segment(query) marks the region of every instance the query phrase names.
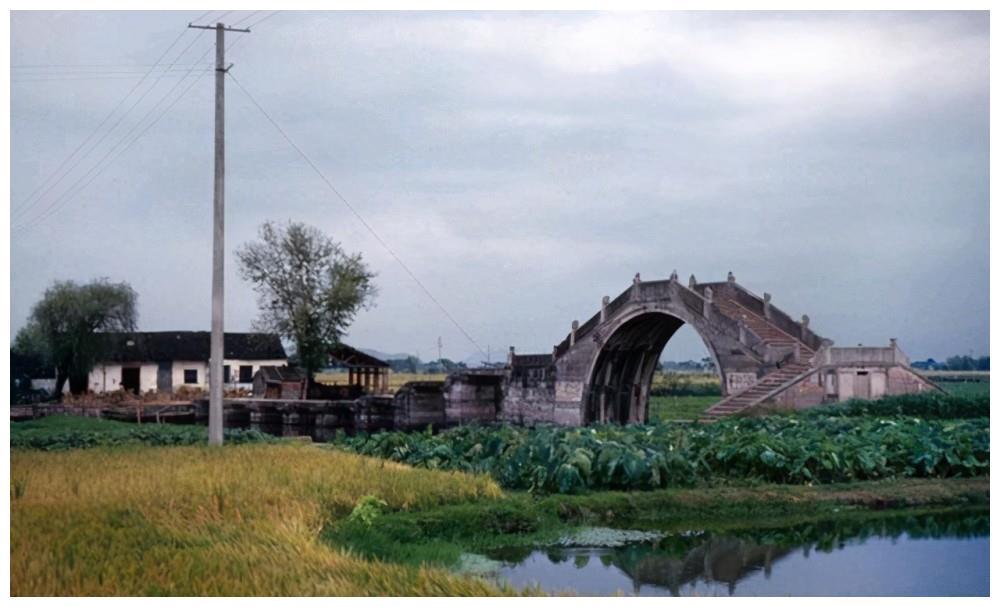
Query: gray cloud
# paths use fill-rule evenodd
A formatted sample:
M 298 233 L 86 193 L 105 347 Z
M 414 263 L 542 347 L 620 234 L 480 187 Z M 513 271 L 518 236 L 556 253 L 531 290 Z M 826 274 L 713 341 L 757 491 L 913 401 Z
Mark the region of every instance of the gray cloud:
M 895 336 L 913 357 L 988 351 L 988 13 L 284 13 L 266 21 L 233 49 L 234 72 L 472 335 L 493 350 L 548 351 L 577 320 L 593 314 L 602 295 L 619 293 L 637 270 L 647 277 L 664 277 L 673 269 L 711 281 L 731 270 L 750 288 L 773 293 L 777 304 L 796 316 L 808 312 L 817 331 L 841 343 L 882 343 Z M 16 330 L 52 279 L 103 276 L 130 281 L 140 293 L 141 325 L 148 329 L 208 327 L 213 85 L 208 77 L 88 188 L 69 197 L 62 212 L 29 231 L 12 233 L 12 328 Z M 228 132 L 227 235 L 230 250 L 250 238 L 266 219 L 299 219 L 321 227 L 351 250 L 362 251 L 379 273 L 379 306 L 358 318 L 349 339 L 362 346 L 432 355 L 439 334 L 449 356 L 463 358 L 473 349 L 231 83 L 227 91 Z M 152 64 L 193 13 L 31 13 L 12 14 L 11 64 Z M 12 82 L 12 201 L 15 209 L 135 83 L 127 80 Z M 253 295 L 227 259 L 227 327 L 246 330 L 255 314 Z M 670 357 L 701 356 L 701 345 L 690 332 L 667 346 Z M 180 63 L 190 63 L 212 46 L 211 34 L 190 32 L 175 50 L 203 34 Z M 174 83 L 167 77 L 137 110 L 136 119 Z

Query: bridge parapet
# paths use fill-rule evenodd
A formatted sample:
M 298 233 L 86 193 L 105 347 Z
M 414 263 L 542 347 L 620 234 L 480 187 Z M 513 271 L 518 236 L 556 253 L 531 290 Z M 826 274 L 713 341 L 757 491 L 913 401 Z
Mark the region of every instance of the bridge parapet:
M 702 291 L 706 288 L 710 288 L 718 295 L 722 294 L 757 315 L 766 318 L 773 324 L 787 334 L 798 339 L 811 349 L 815 351 L 821 347 L 823 339 L 809 328 L 807 317 L 801 322 L 795 321 L 790 315 L 771 303 L 769 294 L 761 298 L 734 280 L 729 280 L 725 282 L 699 283 L 696 288 Z
M 730 318 L 721 312 L 716 304 L 704 297 L 701 285 L 696 284 L 694 288 L 681 284 L 672 273 L 670 280 L 641 281 L 637 276 L 633 283 L 614 299 L 607 303 L 601 302 L 601 309 L 584 323 L 579 325 L 561 342 L 554 348 L 553 355 L 557 358 L 567 353 L 571 347 L 585 339 L 603 323 L 613 320 L 618 312 L 631 303 L 654 303 L 666 301 L 674 301 L 682 304 L 691 317 L 704 320 L 711 323 L 714 329 L 737 341 L 751 354 L 764 363 L 775 356 L 766 348 L 762 339 L 750 328 Z M 709 283 L 723 285 L 728 283 Z
M 670 284 L 674 292 L 692 315 L 711 321 L 713 327 L 735 339 L 742 345 L 755 354 L 763 361 L 768 361 L 768 352 L 762 339 L 751 328 L 724 315 L 715 303 L 708 299 L 699 291 L 683 285 L 675 281 L 664 281 Z M 709 309 L 709 316 L 705 315 L 705 309 Z

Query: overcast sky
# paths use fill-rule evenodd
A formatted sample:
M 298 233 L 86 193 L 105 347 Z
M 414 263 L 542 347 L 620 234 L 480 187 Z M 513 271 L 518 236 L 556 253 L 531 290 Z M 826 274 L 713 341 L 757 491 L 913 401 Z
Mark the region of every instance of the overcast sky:
M 235 11 L 223 19 L 254 29 L 230 50 L 234 74 L 478 343 L 497 359 L 513 344 L 520 352 L 550 352 L 576 318 L 582 322 L 595 312 L 603 295 L 617 296 L 639 271 L 644 279 L 665 279 L 673 269 L 702 281 L 723 280 L 727 271 L 796 318 L 807 313 L 816 332 L 840 345 L 883 345 L 894 336 L 912 358 L 988 352 L 988 93 L 988 13 L 279 13 Z M 209 73 L 179 97 L 201 72 L 178 71 L 178 66 L 210 65 L 214 33 L 184 28 L 199 12 L 14 13 L 11 18 L 11 329 L 16 333 L 45 288 L 58 279 L 129 281 L 139 293 L 141 330 L 210 329 L 213 83 Z M 380 291 L 375 308 L 360 314 L 346 341 L 357 346 L 434 358 L 439 335 L 447 357 L 463 359 L 476 351 L 236 87 L 227 84 L 227 331 L 249 330 L 256 314 L 255 295 L 238 274 L 232 249 L 251 238 L 265 219 L 312 223 L 371 262 Z M 66 178 L 40 196 L 64 161 L 119 102 L 123 103 L 90 144 L 111 131 Z M 136 135 L 159 115 L 158 122 L 86 186 L 88 171 L 131 130 Z M 669 343 L 664 358 L 700 358 L 706 354 L 690 330 Z M 161 79 L 157 71 L 121 102 L 175 39 L 164 63 L 177 65 Z

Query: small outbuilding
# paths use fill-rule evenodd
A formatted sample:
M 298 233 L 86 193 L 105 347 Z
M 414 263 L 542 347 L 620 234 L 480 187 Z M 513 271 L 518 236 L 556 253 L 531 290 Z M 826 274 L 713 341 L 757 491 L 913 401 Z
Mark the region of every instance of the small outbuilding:
M 330 351 L 330 358 L 331 366 L 344 368 L 348 369 L 348 385 L 360 387 L 366 394 L 385 394 L 389 392 L 389 375 L 391 368 L 388 363 L 345 344 L 342 344 Z
M 253 378 L 253 396 L 259 398 L 301 400 L 305 397 L 306 389 L 306 375 L 303 370 L 297 368 L 285 366 L 261 366 Z

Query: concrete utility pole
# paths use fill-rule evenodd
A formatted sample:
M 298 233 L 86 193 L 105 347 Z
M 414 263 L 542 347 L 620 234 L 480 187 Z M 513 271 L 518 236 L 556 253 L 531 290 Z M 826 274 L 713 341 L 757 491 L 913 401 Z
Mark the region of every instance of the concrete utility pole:
M 216 30 L 215 127 L 214 184 L 212 301 L 212 321 L 209 375 L 209 414 L 208 437 L 210 445 L 221 445 L 223 441 L 223 371 L 224 349 L 224 186 L 225 168 L 224 91 L 225 75 L 229 68 L 225 64 L 225 45 L 224 40 L 226 31 L 249 33 L 249 29 L 229 28 L 218 22 L 214 27 L 189 24 L 189 28 Z

